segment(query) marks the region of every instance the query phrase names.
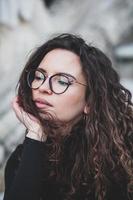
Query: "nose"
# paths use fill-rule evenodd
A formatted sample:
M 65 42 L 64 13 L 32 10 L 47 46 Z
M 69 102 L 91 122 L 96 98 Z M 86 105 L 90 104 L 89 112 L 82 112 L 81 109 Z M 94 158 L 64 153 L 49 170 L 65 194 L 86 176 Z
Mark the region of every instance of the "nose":
M 49 79 L 48 77 L 44 82 L 38 89 L 40 92 L 45 93 L 52 94 L 52 92 L 50 88 Z

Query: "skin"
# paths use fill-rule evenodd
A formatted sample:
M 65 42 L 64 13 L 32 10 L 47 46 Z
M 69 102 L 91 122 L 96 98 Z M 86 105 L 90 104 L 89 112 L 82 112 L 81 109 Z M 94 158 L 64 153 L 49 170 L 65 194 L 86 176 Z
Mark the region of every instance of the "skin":
M 32 91 L 33 96 L 33 100 L 35 100 L 40 97 L 40 98 L 45 100 L 49 102 L 49 103 L 53 105 L 53 107 L 48 107 L 43 109 L 47 109 L 50 113 L 54 113 L 59 120 L 67 122 L 76 118 L 84 112 L 86 112 L 86 104 L 85 99 L 86 87 L 77 83 L 75 83 L 68 88 L 65 93 L 59 95 L 52 92 L 49 87 L 49 80 L 47 79 L 39 89 L 35 90 Z M 44 57 L 38 68 L 45 70 L 47 75 L 50 76 L 60 72 L 67 73 L 74 76 L 79 82 L 86 84 L 85 78 L 82 72 L 82 68 L 81 66 L 79 57 L 75 54 L 67 50 L 60 49 L 56 49 L 51 51 Z
M 77 83 L 73 83 L 73 84 L 69 86 L 65 93 L 59 95 L 54 93 L 50 90 L 49 83 L 49 78 L 46 79 L 46 80 L 41 87 L 35 90 L 32 90 L 32 97 L 35 102 L 36 106 L 41 109 L 42 112 L 47 111 L 58 118 L 60 120 L 64 122 L 69 122 L 69 121 L 77 119 L 82 116 L 83 113 L 87 113 L 88 108 L 87 107 L 85 99 L 86 90 L 86 86 L 81 85 Z M 77 81 L 86 84 L 85 76 L 84 75 L 82 71 L 82 67 L 80 62 L 80 58 L 77 55 L 70 51 L 62 49 L 54 49 L 46 54 L 45 56 L 38 67 L 42 69 L 46 72 L 47 76 L 49 77 L 57 73 L 67 73 L 75 77 Z M 26 113 L 19 107 L 18 103 L 18 99 L 19 98 L 15 97 L 12 104 L 17 117 L 26 127 L 29 130 L 28 135 L 30 137 L 40 140 L 41 136 L 41 128 L 39 123 L 37 119 L 36 119 L 32 116 Z M 45 104 L 42 105 L 41 103 L 37 102 L 38 98 L 48 102 L 53 106 L 49 106 Z M 37 139 L 36 137 L 38 134 Z

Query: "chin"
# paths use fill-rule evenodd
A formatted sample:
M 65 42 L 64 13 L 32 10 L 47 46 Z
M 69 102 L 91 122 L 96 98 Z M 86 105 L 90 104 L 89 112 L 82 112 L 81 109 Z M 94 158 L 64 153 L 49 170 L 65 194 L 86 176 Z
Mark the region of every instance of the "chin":
M 45 120 L 49 120 L 54 121 L 56 120 L 57 122 L 58 119 L 56 115 L 55 114 L 55 113 L 48 111 L 43 111 L 45 112 L 40 112 L 40 117 Z

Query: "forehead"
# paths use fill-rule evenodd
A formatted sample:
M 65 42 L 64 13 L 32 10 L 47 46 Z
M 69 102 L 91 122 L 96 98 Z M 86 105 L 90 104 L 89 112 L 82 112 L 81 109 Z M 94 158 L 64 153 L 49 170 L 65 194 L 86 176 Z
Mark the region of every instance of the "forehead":
M 47 73 L 51 74 L 63 72 L 64 73 L 68 73 L 73 75 L 78 76 L 82 74 L 82 67 L 79 56 L 72 52 L 68 50 L 62 49 L 55 49 L 47 53 L 41 62 L 39 66 L 39 68 L 40 68 L 44 69 Z

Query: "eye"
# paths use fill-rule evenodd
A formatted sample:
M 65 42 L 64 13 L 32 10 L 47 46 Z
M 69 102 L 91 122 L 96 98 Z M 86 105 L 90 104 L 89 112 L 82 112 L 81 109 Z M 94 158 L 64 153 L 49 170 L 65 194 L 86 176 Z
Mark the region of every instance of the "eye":
M 68 78 L 64 76 L 59 76 L 58 79 L 58 83 L 63 86 L 67 86 L 71 84 Z
M 34 80 L 38 80 L 37 81 L 46 79 L 46 77 L 40 72 L 36 72 L 34 78 Z
M 65 81 L 60 80 L 57 82 L 61 85 L 69 85 L 69 82 L 65 82 Z
M 42 78 L 38 76 L 35 76 L 34 79 L 37 80 L 42 80 Z

